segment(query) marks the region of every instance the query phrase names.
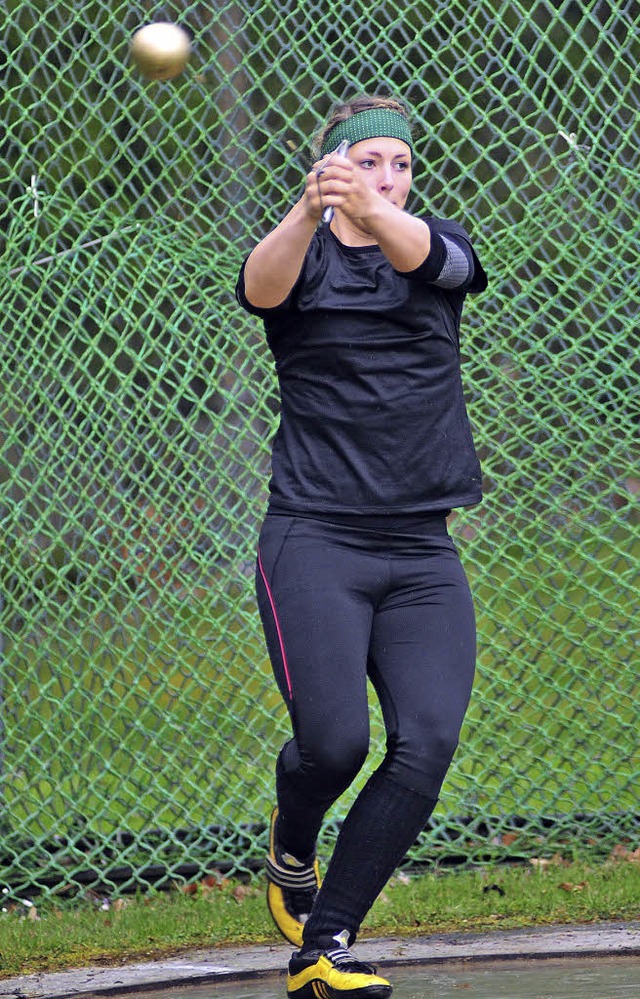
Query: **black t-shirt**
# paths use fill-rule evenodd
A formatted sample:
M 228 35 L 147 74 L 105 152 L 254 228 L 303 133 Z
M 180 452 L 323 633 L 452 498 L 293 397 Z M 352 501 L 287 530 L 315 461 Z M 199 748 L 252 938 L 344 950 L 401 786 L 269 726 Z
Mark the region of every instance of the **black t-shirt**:
M 475 504 L 481 499 L 481 474 L 464 402 L 460 370 L 459 329 L 465 293 L 486 288 L 486 277 L 474 252 L 470 253 L 474 266 L 464 287 L 448 291 L 434 286 L 437 253 L 409 275 L 395 271 L 378 246 L 352 247 L 343 245 L 326 225 L 315 232 L 300 275 L 287 300 L 275 309 L 256 309 L 245 299 L 243 266 L 235 293 L 245 310 L 262 318 L 269 347 L 273 353 L 280 390 L 280 423 L 273 442 L 270 509 L 308 516 L 422 514 Z M 464 230 L 454 222 L 427 219 L 436 244 L 438 235 L 450 235 L 471 243 Z

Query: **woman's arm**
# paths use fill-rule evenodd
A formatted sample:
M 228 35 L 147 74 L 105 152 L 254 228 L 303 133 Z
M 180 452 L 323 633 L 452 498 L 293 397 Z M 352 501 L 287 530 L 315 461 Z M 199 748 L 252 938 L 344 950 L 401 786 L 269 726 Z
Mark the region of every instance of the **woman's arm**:
M 428 225 L 422 220 L 408 213 L 365 183 L 361 171 L 346 157 L 338 157 L 323 172 L 321 186 L 326 203 L 335 205 L 343 214 L 347 227 L 345 231 L 339 221 L 336 225 L 337 234 L 345 242 L 350 243 L 348 228 L 352 224 L 356 232 L 368 234 L 378 245 L 393 267 L 400 272 L 413 271 L 425 261 L 431 251 L 431 235 Z
M 412 271 L 419 267 L 428 257 L 431 250 L 431 233 L 426 222 L 398 208 L 374 192 L 370 192 L 369 207 L 367 214 L 361 216 L 364 223 L 395 270 L 402 272 Z
M 256 246 L 247 259 L 244 272 L 245 296 L 252 306 L 266 309 L 278 306 L 286 299 L 296 282 L 317 223 L 305 210 L 304 197 L 291 210 L 278 226 Z
M 324 209 L 328 205 L 322 199 L 318 170 L 320 163 L 316 163 L 305 179 L 305 190 L 302 196 L 278 226 L 257 245 L 248 257 L 244 270 L 245 294 L 251 305 L 260 308 L 273 308 L 285 301 L 298 279 L 307 251 Z

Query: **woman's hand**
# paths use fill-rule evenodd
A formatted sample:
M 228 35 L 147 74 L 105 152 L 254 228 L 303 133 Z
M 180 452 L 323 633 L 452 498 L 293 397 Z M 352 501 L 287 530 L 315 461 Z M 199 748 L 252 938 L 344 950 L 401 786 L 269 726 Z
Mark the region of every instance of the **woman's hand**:
M 307 178 L 303 200 L 310 217 L 317 225 L 325 208 L 331 206 L 339 211 L 331 224 L 334 232 L 343 243 L 353 245 L 377 244 L 396 270 L 408 272 L 418 267 L 429 255 L 431 244 L 430 232 L 426 222 L 404 211 L 412 176 L 408 149 L 402 141 L 386 138 L 378 138 L 373 149 L 363 142 L 351 146 L 348 157 L 333 154 L 316 163 Z
M 329 207 L 339 208 L 351 214 L 358 209 L 358 197 L 367 190 L 361 183 L 354 165 L 347 157 L 333 153 L 314 164 L 311 172 L 307 175 L 304 198 L 308 214 L 317 223 L 321 220 L 324 210 Z

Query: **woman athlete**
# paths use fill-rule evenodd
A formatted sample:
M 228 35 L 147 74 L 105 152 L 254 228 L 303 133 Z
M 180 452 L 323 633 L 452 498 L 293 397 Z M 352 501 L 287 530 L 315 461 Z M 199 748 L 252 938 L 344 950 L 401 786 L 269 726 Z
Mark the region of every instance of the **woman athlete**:
M 455 222 L 413 215 L 403 209 L 411 189 L 413 144 L 406 107 L 395 99 L 364 96 L 337 107 L 321 135 L 319 160 L 306 178 L 304 192 L 280 224 L 253 249 L 243 265 L 236 290 L 240 305 L 263 321 L 279 380 L 280 420 L 273 444 L 269 504 L 259 538 L 256 579 L 259 608 L 275 677 L 290 714 L 293 736 L 279 752 L 267 871 L 269 908 L 280 930 L 297 948 L 289 964 L 288 997 L 299 999 L 390 996 L 391 985 L 348 951 L 369 908 L 430 818 L 453 755 L 472 688 L 475 660 L 475 618 L 468 583 L 445 520 L 452 508 L 476 504 L 481 498 L 481 474 L 465 409 L 460 370 L 459 326 L 465 295 L 486 288 L 485 275 L 465 230 Z M 324 814 L 357 777 L 369 752 L 368 677 L 376 691 L 386 727 L 386 756 L 360 792 L 344 820 L 322 885 L 314 852 Z M 334 152 L 344 139 L 350 144 L 345 156 Z

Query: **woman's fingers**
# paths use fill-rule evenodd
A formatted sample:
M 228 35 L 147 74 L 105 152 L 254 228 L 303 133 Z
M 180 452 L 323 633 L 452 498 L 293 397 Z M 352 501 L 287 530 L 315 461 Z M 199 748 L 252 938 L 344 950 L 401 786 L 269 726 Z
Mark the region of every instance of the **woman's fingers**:
M 349 194 L 353 185 L 354 179 L 353 165 L 344 157 L 329 157 L 318 163 L 307 179 L 307 192 L 310 196 L 315 208 L 321 215 L 324 208 L 330 206 L 335 207 L 340 205 Z

